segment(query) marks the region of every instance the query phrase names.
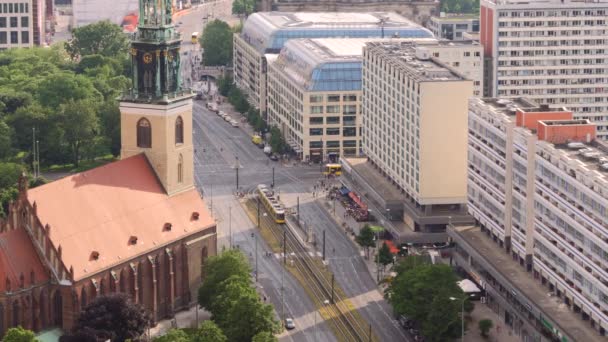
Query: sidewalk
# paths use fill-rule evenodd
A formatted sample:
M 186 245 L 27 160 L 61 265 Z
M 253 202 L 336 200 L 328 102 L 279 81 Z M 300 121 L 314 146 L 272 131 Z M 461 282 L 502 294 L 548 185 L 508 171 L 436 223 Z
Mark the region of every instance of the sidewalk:
M 196 308 L 198 305 L 187 310 L 178 312 L 175 314 L 175 318 L 171 319 L 167 319 L 159 321 L 156 326 L 150 329 L 149 333 L 152 338 L 163 335 L 169 330 L 173 327 L 173 323 L 175 320 L 177 328 L 196 328 L 197 324 Z M 211 315 L 210 313 L 202 309 L 198 309 L 198 322 L 199 326 L 204 321 L 210 319 Z
M 465 336 L 465 342 L 514 342 L 519 341 L 519 338 L 512 333 L 510 329 L 497 314 L 486 305 L 478 301 L 474 301 L 475 308 L 471 314 L 472 321 L 467 321 L 468 326 L 468 330 Z M 489 333 L 489 338 L 484 338 L 479 334 L 478 322 L 484 319 L 488 319 L 492 320 L 493 326 Z

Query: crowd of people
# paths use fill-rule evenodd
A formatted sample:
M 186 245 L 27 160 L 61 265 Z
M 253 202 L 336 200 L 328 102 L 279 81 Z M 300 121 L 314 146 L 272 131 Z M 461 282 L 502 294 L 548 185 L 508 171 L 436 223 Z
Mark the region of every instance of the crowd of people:
M 352 217 L 358 222 L 364 222 L 368 220 L 368 211 L 366 206 L 362 206 L 360 200 L 359 203 L 355 200 L 354 201 L 353 197 L 359 198 L 356 194 L 352 192 L 345 187 L 344 186 L 340 187 L 334 186 L 328 193 L 328 198 L 332 200 L 338 200 L 343 206 L 346 210 L 344 214 L 344 218 Z M 354 194 L 354 196 L 350 195 L 352 193 Z

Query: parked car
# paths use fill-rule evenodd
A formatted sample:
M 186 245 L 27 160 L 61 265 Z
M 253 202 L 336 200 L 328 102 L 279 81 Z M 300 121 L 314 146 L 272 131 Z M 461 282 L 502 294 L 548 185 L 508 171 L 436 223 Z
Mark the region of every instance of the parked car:
M 236 120 L 233 120 L 229 123 L 233 126 L 231 127 L 239 127 L 239 124 Z
M 289 330 L 295 329 L 295 325 L 293 319 L 291 318 L 286 318 L 285 321 L 285 327 L 288 331 Z
M 232 119 L 227 113 L 224 117 L 224 119 L 226 122 L 230 122 Z
M 278 161 L 279 159 L 279 158 L 276 154 L 272 154 L 269 156 L 270 160 L 274 161 Z

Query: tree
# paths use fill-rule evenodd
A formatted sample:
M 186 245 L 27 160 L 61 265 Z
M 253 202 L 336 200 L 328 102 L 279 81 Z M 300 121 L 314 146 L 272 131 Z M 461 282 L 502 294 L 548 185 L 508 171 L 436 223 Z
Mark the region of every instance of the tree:
M 252 342 L 278 342 L 278 338 L 272 334 L 273 333 L 266 331 L 264 331 L 257 334 L 253 337 Z
M 126 56 L 128 45 L 128 41 L 127 37 L 122 31 L 121 27 L 106 20 L 76 28 L 72 32 L 72 40 L 64 44 L 65 48 L 72 58 L 77 59 L 82 56 L 97 54 L 108 57 L 114 57 L 122 54 Z
M 226 77 L 220 77 L 217 82 L 218 89 L 219 93 L 223 96 L 228 96 L 228 95 L 234 86 L 232 77 L 228 76 Z
M 232 6 L 232 12 L 233 14 L 242 15 L 246 17 L 254 11 L 255 7 L 255 0 L 234 0 Z
M 201 326 L 194 337 L 193 342 L 226 342 L 227 338 L 219 327 L 211 320 L 206 320 Z
M 35 334 L 31 331 L 25 329 L 20 326 L 8 329 L 2 340 L 4 342 L 35 342 L 39 341 L 35 338 Z
M 243 253 L 238 250 L 228 250 L 217 256 L 213 256 L 207 259 L 204 267 L 205 271 L 205 278 L 202 285 L 199 289 L 198 294 L 198 301 L 201 306 L 210 310 L 211 305 L 222 290 L 221 283 L 233 276 L 242 277 L 249 280 L 250 267 Z
M 274 126 L 273 125 L 270 129 L 270 140 L 269 142 L 271 146 L 273 151 L 276 153 L 283 153 L 285 152 L 287 148 L 287 144 L 281 132 L 278 127 Z
M 366 224 L 363 227 L 358 234 L 355 239 L 358 244 L 363 248 L 364 248 L 367 254 L 368 259 L 369 257 L 369 248 L 375 246 L 374 235 L 374 233 L 370 226 Z
M 383 271 L 384 270 L 386 266 L 394 261 L 393 256 L 388 245 L 384 242 L 378 252 L 378 255 L 376 256 L 377 260 L 376 261 L 380 263 L 383 267 Z
M 204 64 L 207 66 L 223 66 L 231 64 L 232 60 L 233 46 L 233 33 L 229 25 L 226 22 L 216 19 L 206 25 L 200 40 L 201 45 L 204 50 Z
M 488 334 L 490 330 L 493 326 L 493 321 L 489 319 L 483 319 L 478 322 L 478 327 L 480 331 L 480 335 L 485 338 L 486 337 L 488 337 Z
M 42 106 L 50 108 L 54 110 L 58 109 L 61 104 L 65 104 L 70 100 L 74 101 L 87 99 L 94 102 L 101 102 L 103 96 L 94 87 L 92 81 L 83 75 L 78 75 L 71 73 L 65 72 L 52 75 L 46 78 L 40 83 L 37 94 L 39 102 Z
M 461 300 L 453 300 L 449 298 L 463 298 L 464 294 L 457 284 L 458 279 L 449 266 L 445 265 L 435 265 L 423 263 L 407 268 L 399 265 L 396 269 L 400 271 L 390 284 L 386 294 L 388 300 L 397 314 L 407 316 L 421 324 L 425 337 L 433 341 L 444 341 L 458 336 L 460 320 L 459 316 Z
M 60 106 L 58 119 L 65 133 L 65 137 L 72 154 L 72 161 L 75 166 L 79 165 L 81 153 L 81 147 L 92 142 L 98 128 L 98 119 L 95 113 L 95 105 L 88 101 L 85 100 L 81 101 L 70 101 Z
M 165 335 L 158 337 L 153 340 L 153 342 L 190 342 L 191 340 L 189 336 L 183 330 L 177 329 L 170 329 Z
M 122 293 L 98 297 L 89 304 L 80 314 L 76 321 L 69 338 L 83 332 L 92 332 L 97 338 L 108 339 L 112 341 L 123 341 L 127 339 L 137 340 L 152 323 L 151 315 L 141 306 L 130 301 L 127 295 Z
M 4 121 L 0 119 L 0 160 L 9 157 L 11 154 L 11 149 L 12 143 L 11 139 L 12 135 L 12 130 Z

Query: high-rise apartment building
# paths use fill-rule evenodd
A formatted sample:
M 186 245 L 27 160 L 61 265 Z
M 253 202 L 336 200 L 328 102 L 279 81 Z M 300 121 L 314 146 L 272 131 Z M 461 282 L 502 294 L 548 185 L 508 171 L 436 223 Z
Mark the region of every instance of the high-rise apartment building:
M 19 47 L 31 47 L 35 45 L 42 45 L 46 43 L 45 38 L 45 0 L 0 0 L 0 50 Z
M 300 156 L 302 160 L 330 160 L 337 161 L 340 156 L 359 156 L 362 152 L 361 138 L 362 50 L 366 43 L 373 41 L 391 46 L 397 44 L 405 46 L 417 46 L 424 49 L 433 56 L 457 70 L 462 74 L 473 80 L 476 96 L 482 91 L 482 46 L 470 41 L 455 42 L 439 41 L 433 38 L 389 39 L 358 39 L 320 38 L 318 39 L 294 39 L 287 42 L 278 57 L 269 61 L 268 76 L 268 122 L 279 127 L 290 145 Z
M 429 30 L 414 23 L 397 14 L 388 12 L 356 13 L 335 12 L 327 13 L 287 12 L 260 12 L 250 15 L 244 25 L 241 33 L 234 33 L 234 54 L 233 62 L 235 83 L 248 94 L 250 102 L 264 114 L 266 113 L 266 95 L 268 58 L 274 58 L 288 40 L 298 38 L 373 38 L 392 37 L 415 38 L 432 38 L 432 34 Z
M 485 48 L 486 96 L 499 97 L 528 97 L 540 104 L 564 106 L 573 111 L 576 118 L 587 118 L 598 124 L 597 133 L 600 138 L 608 138 L 608 85 L 606 52 L 608 48 L 607 30 L 608 8 L 608 1 L 540 0 L 521 1 L 509 0 L 482 0 L 480 11 L 480 42 Z
M 546 105 L 538 106 L 529 99 L 470 99 L 469 123 L 468 208 L 483 230 L 507 253 L 568 306 L 602 334 L 608 326 L 608 144 L 596 138 L 596 125 L 586 119 L 575 119 L 572 113 L 564 108 L 551 108 Z
M 450 219 L 450 210 L 461 211 L 466 203 L 467 137 L 464 133 L 467 129 L 467 118 L 468 98 L 473 95 L 473 81 L 468 80 L 433 57 L 427 48 L 400 44 L 367 43 L 363 51 L 363 94 L 362 99 L 363 127 L 363 148 L 366 156 L 407 198 L 404 210 L 404 221 L 409 222 L 414 230 L 442 230 Z

